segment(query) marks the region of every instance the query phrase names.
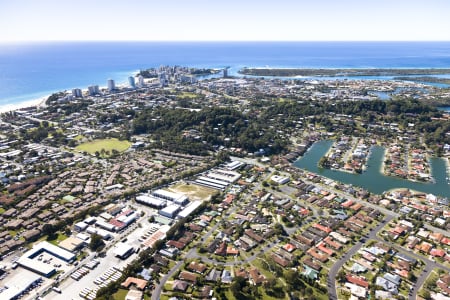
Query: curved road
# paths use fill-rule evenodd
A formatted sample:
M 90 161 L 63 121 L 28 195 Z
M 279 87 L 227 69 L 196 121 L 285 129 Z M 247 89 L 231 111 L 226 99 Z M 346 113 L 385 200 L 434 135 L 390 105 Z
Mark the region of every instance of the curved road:
M 239 260 L 230 262 L 223 262 L 217 261 L 201 255 L 197 253 L 196 248 L 191 248 L 185 256 L 186 259 L 192 259 L 201 258 L 204 262 L 216 265 L 230 266 L 246 264 L 256 259 L 259 254 L 267 251 L 274 246 L 277 242 L 272 242 L 251 256 L 243 260 Z M 159 300 L 163 288 L 165 284 L 180 268 L 184 263 L 185 260 L 180 260 L 175 266 L 171 268 L 169 272 L 162 278 L 161 278 L 160 282 L 152 293 L 151 300 Z
M 351 249 L 332 266 L 328 275 L 327 282 L 327 286 L 330 299 L 338 299 L 336 291 L 336 278 L 337 274 L 340 269 L 345 263 L 347 261 L 358 251 L 365 242 L 358 241 Z M 367 236 L 368 239 L 375 239 L 377 234 L 387 223 L 391 221 L 394 217 L 389 214 L 384 220 L 373 229 L 370 232 Z

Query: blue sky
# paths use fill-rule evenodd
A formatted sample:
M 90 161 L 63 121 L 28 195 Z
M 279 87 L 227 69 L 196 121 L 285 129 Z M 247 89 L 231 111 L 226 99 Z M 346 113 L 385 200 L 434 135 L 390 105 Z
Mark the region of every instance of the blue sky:
M 252 41 L 256 40 L 295 41 L 371 41 L 435 40 L 450 41 L 450 1 L 446 0 L 254 0 L 229 0 L 225 1 L 209 0 L 133 0 L 129 1 L 103 0 L 0 0 L 0 42 L 22 41 L 75 40 L 105 40 L 204 41 Z

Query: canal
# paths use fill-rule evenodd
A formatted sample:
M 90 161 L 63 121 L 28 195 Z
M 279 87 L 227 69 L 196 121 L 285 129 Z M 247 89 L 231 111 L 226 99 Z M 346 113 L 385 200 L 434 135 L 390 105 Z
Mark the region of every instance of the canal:
M 447 180 L 447 173 L 445 161 L 440 158 L 433 158 L 430 160 L 433 178 L 435 179 L 435 183 L 426 183 L 416 182 L 394 177 L 386 176 L 380 173 L 380 167 L 383 162 L 384 148 L 379 146 L 375 146 L 371 148 L 371 154 L 368 160 L 366 170 L 361 174 L 353 174 L 340 171 L 321 168 L 318 167 L 318 162 L 321 157 L 324 156 L 333 144 L 333 140 L 323 140 L 315 143 L 305 154 L 305 155 L 295 162 L 294 166 L 304 169 L 328 178 L 347 184 L 351 184 L 355 186 L 361 187 L 375 194 L 381 194 L 385 191 L 398 188 L 406 188 L 426 193 L 430 193 L 439 196 L 450 198 L 450 186 Z

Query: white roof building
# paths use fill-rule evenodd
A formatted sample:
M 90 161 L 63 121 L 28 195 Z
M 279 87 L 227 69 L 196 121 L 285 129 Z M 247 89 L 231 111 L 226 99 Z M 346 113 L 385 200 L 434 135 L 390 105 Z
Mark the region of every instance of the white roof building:
M 151 195 L 156 198 L 158 198 L 170 201 L 175 203 L 181 205 L 185 204 L 188 200 L 188 197 L 183 194 L 171 192 L 166 190 L 158 189 L 160 190 L 157 190 L 153 191 Z
M 179 218 L 184 218 L 188 216 L 204 202 L 200 201 L 193 201 L 181 211 L 178 215 Z
M 147 205 L 152 206 L 159 208 L 165 207 L 167 202 L 167 201 L 162 199 L 147 195 L 143 194 L 145 195 L 140 195 L 136 197 L 136 201 Z
M 115 256 L 120 258 L 124 258 L 134 251 L 134 248 L 131 246 L 125 243 L 118 243 L 115 250 L 114 249 L 114 254 Z
M 24 292 L 31 286 L 35 283 L 41 281 L 41 276 L 30 272 L 21 272 L 19 273 L 15 273 L 12 275 L 5 278 L 4 286 L 8 288 L 0 292 L 0 298 L 7 300 L 11 299 L 15 299 Z
M 159 211 L 159 214 L 169 218 L 174 218 L 179 210 L 180 208 L 180 206 L 176 204 L 172 204 L 163 209 Z

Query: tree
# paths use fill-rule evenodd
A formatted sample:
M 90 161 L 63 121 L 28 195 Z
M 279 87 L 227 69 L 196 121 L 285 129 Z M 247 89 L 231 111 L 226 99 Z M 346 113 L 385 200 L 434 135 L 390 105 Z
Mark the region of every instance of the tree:
M 424 290 L 426 291 L 423 291 L 422 295 L 424 298 L 424 299 L 428 300 L 432 299 L 431 296 L 430 292 L 428 290 Z
M 344 282 L 346 278 L 346 276 L 345 271 L 341 269 L 338 273 L 336 279 L 340 282 Z
M 105 244 L 101 236 L 95 233 L 91 235 L 91 240 L 89 244 L 89 248 L 90 250 L 98 252 L 102 250 L 105 245 Z
M 53 225 L 47 223 L 43 225 L 42 232 L 45 235 L 49 235 L 54 234 L 56 230 L 55 229 Z

